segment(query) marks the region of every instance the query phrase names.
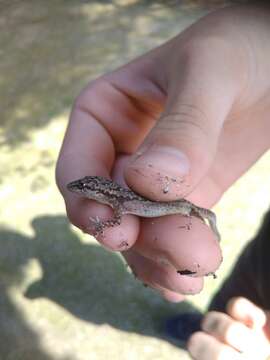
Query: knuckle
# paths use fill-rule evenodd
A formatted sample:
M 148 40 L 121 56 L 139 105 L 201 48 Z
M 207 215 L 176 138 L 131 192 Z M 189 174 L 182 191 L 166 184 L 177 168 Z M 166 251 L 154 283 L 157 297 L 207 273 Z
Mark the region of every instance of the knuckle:
M 161 118 L 157 126 L 163 131 L 168 130 L 172 132 L 179 131 L 184 135 L 188 135 L 193 132 L 195 136 L 201 137 L 202 135 L 205 137 L 209 137 L 209 134 L 206 128 L 205 124 L 209 124 L 209 118 L 205 111 L 204 111 L 194 104 L 181 103 L 177 104 L 177 111 L 168 114 L 164 114 Z
M 91 81 L 79 94 L 75 100 L 73 105 L 73 109 L 80 108 L 78 109 L 85 108 L 90 108 L 97 103 L 97 99 L 103 91 L 107 84 L 107 82 L 102 79 L 98 79 Z
M 223 35 L 210 33 L 201 33 L 196 35 L 189 39 L 184 48 L 184 54 L 190 59 L 195 59 L 199 56 L 207 56 L 208 59 L 209 56 L 215 56 L 222 50 L 230 46 L 230 44 Z
M 211 135 L 211 128 L 208 124 L 207 118 L 207 114 L 205 113 L 197 107 L 192 105 L 180 105 L 177 111 L 171 114 L 165 115 L 157 125 L 156 130 L 156 137 L 161 138 L 167 136 L 174 141 L 175 144 L 180 144 L 183 150 L 188 149 L 189 155 L 193 160 L 196 159 L 202 164 L 208 164 L 208 159 L 211 158 L 215 151 L 216 145 L 216 136 Z

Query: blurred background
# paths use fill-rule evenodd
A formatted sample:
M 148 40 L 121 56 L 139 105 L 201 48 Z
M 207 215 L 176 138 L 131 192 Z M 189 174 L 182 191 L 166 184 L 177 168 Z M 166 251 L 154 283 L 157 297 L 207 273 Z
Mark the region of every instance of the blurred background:
M 81 360 L 92 359 L 142 360 L 189 359 L 180 344 L 162 335 L 162 322 L 167 317 L 195 307 L 204 311 L 211 296 L 227 273 L 245 242 L 253 236 L 269 203 L 270 195 L 269 153 L 264 156 L 243 178 L 228 191 L 216 208 L 222 239 L 224 261 L 217 273 L 218 279 L 207 278 L 205 289 L 201 294 L 187 298 L 187 303 L 169 304 L 133 278 L 119 255 L 105 250 L 90 237 L 82 234 L 67 222 L 63 203 L 54 183 L 54 168 L 73 100 L 88 82 L 98 76 L 121 65 L 172 37 L 203 15 L 230 3 L 226 1 L 179 1 L 123 0 L 106 1 L 68 0 L 47 1 L 37 0 L 0 0 L 0 159 L 0 337 L 0 360 Z

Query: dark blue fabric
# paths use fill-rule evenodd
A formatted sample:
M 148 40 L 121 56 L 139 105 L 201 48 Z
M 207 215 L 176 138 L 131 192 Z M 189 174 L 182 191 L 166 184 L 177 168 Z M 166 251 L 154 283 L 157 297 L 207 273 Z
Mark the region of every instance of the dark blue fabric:
M 194 313 L 184 313 L 170 318 L 166 321 L 165 325 L 165 329 L 166 335 L 174 338 L 182 342 L 186 342 L 191 335 L 195 332 L 200 330 L 200 323 L 202 319 L 203 316 L 200 312 L 196 313 L 192 312 Z

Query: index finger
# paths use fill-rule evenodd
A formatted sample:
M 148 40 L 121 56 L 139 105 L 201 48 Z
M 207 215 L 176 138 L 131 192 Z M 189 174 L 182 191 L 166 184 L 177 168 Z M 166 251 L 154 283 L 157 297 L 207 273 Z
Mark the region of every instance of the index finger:
M 112 216 L 112 212 L 109 208 L 92 201 L 81 198 L 67 190 L 66 186 L 69 182 L 88 175 L 97 175 L 109 178 L 116 158 L 116 151 L 131 151 L 138 141 L 140 129 L 134 136 L 134 126 L 125 116 L 139 118 L 140 115 L 135 108 L 131 108 L 129 101 L 126 97 L 107 82 L 102 80 L 95 82 L 87 87 L 79 97 L 74 106 L 57 163 L 56 176 L 57 183 L 65 201 L 68 216 L 72 223 L 87 232 L 91 233 L 89 217 L 98 217 L 105 221 Z M 124 244 L 125 250 L 135 242 L 138 232 L 138 221 L 132 216 L 127 216 L 118 228 L 106 230 L 106 236 L 100 239 L 103 245 L 115 250 L 123 250 L 120 245 Z

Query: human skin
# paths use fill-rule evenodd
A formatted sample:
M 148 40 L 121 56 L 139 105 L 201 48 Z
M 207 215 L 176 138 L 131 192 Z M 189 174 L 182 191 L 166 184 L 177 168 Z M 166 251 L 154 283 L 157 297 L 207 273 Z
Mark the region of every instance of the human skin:
M 184 197 L 199 206 L 210 208 L 217 202 L 225 191 L 269 148 L 270 72 L 270 13 L 268 9 L 241 6 L 222 9 L 203 18 L 175 38 L 124 66 L 91 82 L 76 99 L 57 164 L 56 175 L 57 183 L 65 201 L 68 217 L 73 224 L 91 234 L 89 217 L 109 218 L 113 214 L 108 207 L 79 197 L 67 191 L 66 183 L 86 175 L 99 175 L 112 178 L 128 186 L 138 193 L 150 199 L 166 201 Z M 195 294 L 202 290 L 204 275 L 216 271 L 222 260 L 221 250 L 212 231 L 197 218 L 188 219 L 179 215 L 154 219 L 139 219 L 131 215 L 125 215 L 120 226 L 106 229 L 104 236 L 97 237 L 101 244 L 112 250 L 121 251 L 129 264 L 140 280 L 156 289 L 168 300 L 180 301 L 185 294 Z M 177 274 L 179 268 L 197 272 L 193 277 Z
M 213 311 L 207 313 L 202 322 L 202 331 L 194 333 L 190 338 L 187 345 L 190 354 L 194 360 L 220 360 L 224 359 L 233 360 L 266 360 L 270 354 L 270 345 L 269 341 L 270 337 L 270 319 L 269 312 L 265 312 L 247 299 L 243 298 L 232 298 L 227 305 L 227 314 Z

